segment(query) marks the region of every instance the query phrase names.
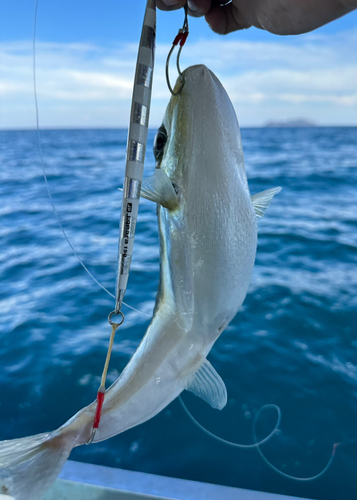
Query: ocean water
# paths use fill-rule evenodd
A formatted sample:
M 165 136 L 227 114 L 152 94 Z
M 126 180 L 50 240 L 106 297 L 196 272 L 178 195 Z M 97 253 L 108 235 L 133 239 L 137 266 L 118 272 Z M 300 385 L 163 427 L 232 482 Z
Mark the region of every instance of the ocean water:
M 209 359 L 227 384 L 229 401 L 221 413 L 186 391 L 182 397 L 193 415 L 210 430 L 223 438 L 240 443 L 251 444 L 253 418 L 259 408 L 266 404 L 278 404 L 282 411 L 281 432 L 261 448 L 271 463 L 285 473 L 303 477 L 312 476 L 324 468 L 331 455 L 333 444 L 341 441 L 330 469 L 314 482 L 298 482 L 282 477 L 268 467 L 255 450 L 232 449 L 208 437 L 189 420 L 176 400 L 152 420 L 107 441 L 73 450 L 71 459 L 157 474 L 324 500 L 357 500 L 357 442 L 357 404 L 357 128 L 309 128 L 305 129 L 242 129 L 248 181 L 252 193 L 280 185 L 282 189 L 259 224 L 259 241 L 255 269 L 250 289 L 242 309 L 211 350 Z M 1 131 L 0 136 L 0 279 L 0 439 L 8 439 L 55 429 L 95 397 L 105 357 L 109 333 L 107 315 L 113 308 L 113 300 L 86 275 L 61 233 L 47 195 L 41 171 L 35 131 Z M 59 130 L 42 132 L 43 153 L 52 194 L 62 223 L 79 255 L 100 282 L 114 292 L 119 215 L 126 143 L 126 130 Z M 142 200 L 132 268 L 126 302 L 148 313 L 152 312 L 158 283 L 159 256 L 155 204 Z M 113 381 L 129 360 L 149 324 L 149 316 L 126 309 L 126 321 L 117 334 L 108 380 Z M 261 412 L 257 428 L 259 438 L 269 433 L 275 422 L 274 411 Z M 150 175 L 154 167 L 152 154 L 147 154 L 146 175 Z M 155 130 L 149 132 L 149 152 L 153 139 Z

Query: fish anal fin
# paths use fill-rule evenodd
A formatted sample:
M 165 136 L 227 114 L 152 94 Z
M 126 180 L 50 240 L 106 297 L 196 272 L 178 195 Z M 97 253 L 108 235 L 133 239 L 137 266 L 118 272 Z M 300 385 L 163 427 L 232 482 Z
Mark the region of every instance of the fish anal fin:
M 197 396 L 203 399 L 214 408 L 221 410 L 227 404 L 227 391 L 224 383 L 222 379 L 207 359 L 204 362 L 201 366 L 194 374 L 189 377 L 186 387 L 186 390 L 193 392 Z
M 282 187 L 278 187 L 263 191 L 252 196 L 251 198 L 256 216 L 258 218 L 262 218 L 266 210 L 269 206 L 271 201 L 274 196 L 281 191 Z

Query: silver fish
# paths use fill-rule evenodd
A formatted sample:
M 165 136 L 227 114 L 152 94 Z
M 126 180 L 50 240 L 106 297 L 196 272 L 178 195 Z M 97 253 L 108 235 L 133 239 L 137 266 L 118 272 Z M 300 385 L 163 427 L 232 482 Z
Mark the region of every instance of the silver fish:
M 239 127 L 233 107 L 225 90 L 215 75 L 202 64 L 188 68 L 184 73 L 184 87 L 180 94 L 171 98 L 162 124 L 155 139 L 154 152 L 157 164 L 154 175 L 142 183 L 141 195 L 157 203 L 160 238 L 160 284 L 152 321 L 140 345 L 122 373 L 107 391 L 100 425 L 93 442 L 104 440 L 148 420 L 162 410 L 185 389 L 204 399 L 214 408 L 222 409 L 228 400 L 224 382 L 206 358 L 213 344 L 235 315 L 243 302 L 250 282 L 255 258 L 257 241 L 257 217 L 261 217 L 279 188 L 272 189 L 251 197 L 247 182 Z M 56 431 L 0 443 L 0 493 L 7 494 L 18 500 L 34 500 L 39 498 L 54 481 L 73 448 L 88 442 L 91 435 L 96 402 L 80 411 Z

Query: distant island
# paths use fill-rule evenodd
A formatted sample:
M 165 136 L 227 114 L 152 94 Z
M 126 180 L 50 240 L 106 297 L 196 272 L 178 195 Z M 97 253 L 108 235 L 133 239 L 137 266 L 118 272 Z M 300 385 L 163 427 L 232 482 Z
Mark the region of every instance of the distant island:
M 269 128 L 285 128 L 292 127 L 290 128 L 297 127 L 314 127 L 317 125 L 316 124 L 308 120 L 302 119 L 294 119 L 296 120 L 278 121 L 270 121 L 264 125 L 264 127 Z

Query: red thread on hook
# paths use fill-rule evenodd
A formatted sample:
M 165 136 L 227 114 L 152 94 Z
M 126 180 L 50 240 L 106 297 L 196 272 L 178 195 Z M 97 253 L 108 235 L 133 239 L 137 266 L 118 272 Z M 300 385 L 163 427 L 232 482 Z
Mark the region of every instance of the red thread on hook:
M 176 46 L 177 46 L 180 41 L 182 40 L 183 34 L 184 33 L 178 33 L 175 38 L 173 42 L 173 45 Z
M 187 31 L 181 34 L 182 36 L 181 35 L 180 45 L 181 47 L 184 46 L 185 43 L 189 34 L 189 32 Z
M 102 408 L 104 401 L 105 393 L 105 389 L 103 388 L 99 388 L 97 395 L 97 404 L 95 416 L 93 426 L 94 429 L 98 429 L 101 417 Z

